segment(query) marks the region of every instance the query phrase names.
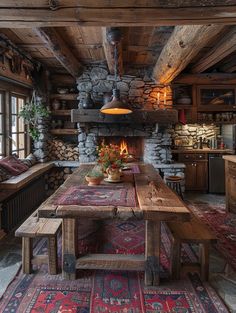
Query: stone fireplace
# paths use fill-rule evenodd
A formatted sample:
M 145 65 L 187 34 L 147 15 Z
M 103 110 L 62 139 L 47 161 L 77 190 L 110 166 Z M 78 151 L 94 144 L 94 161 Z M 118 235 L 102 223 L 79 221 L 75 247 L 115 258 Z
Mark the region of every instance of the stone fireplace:
M 132 122 L 119 123 L 119 119 L 114 123 L 104 122 L 98 116 L 91 122 L 79 122 L 76 119 L 78 131 L 79 162 L 84 163 L 95 162 L 97 158 L 97 148 L 104 139 L 106 143 L 119 143 L 122 139 L 127 142 L 130 154 L 134 154 L 135 158 L 141 161 L 152 164 L 155 168 L 161 171 L 163 175 L 179 175 L 183 176 L 184 168 L 183 164 L 176 165 L 172 163 L 171 145 L 172 141 L 171 136 L 171 125 L 168 125 L 168 120 L 163 119 L 161 124 L 153 122 L 149 119 Z M 121 93 L 121 97 L 125 98 L 136 110 L 149 110 L 157 111 L 161 109 L 166 112 L 172 108 L 172 92 L 170 88 L 158 85 L 151 79 L 149 73 L 140 70 L 128 72 L 118 79 L 118 87 Z M 79 109 L 83 108 L 83 101 L 89 91 L 95 103 L 102 103 L 102 98 L 105 93 L 110 93 L 114 85 L 114 76 L 109 75 L 107 68 L 102 65 L 96 65 L 86 69 L 81 77 L 77 78 Z

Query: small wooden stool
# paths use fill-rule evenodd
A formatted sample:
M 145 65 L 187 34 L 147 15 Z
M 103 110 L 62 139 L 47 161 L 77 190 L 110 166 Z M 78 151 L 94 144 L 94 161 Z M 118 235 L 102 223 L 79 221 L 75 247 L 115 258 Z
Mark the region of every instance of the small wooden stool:
M 193 218 L 188 222 L 168 222 L 166 223 L 171 232 L 173 236 L 173 244 L 171 256 L 171 274 L 174 279 L 179 279 L 180 275 L 181 265 L 181 243 L 192 243 L 199 244 L 199 260 L 201 271 L 201 278 L 203 281 L 208 280 L 209 272 L 209 252 L 210 244 L 217 241 L 215 236 L 208 228 L 208 227 L 195 218 Z
M 48 263 L 48 268 L 49 274 L 53 275 L 57 274 L 58 270 L 57 263 L 57 234 L 61 227 L 62 221 L 61 219 L 49 218 L 37 218 L 37 212 L 35 212 L 15 231 L 15 236 L 22 237 L 22 267 L 23 273 L 30 274 L 32 270 L 32 264 L 38 264 Z M 48 241 L 48 255 L 38 255 L 33 257 L 33 239 L 39 237 L 47 237 Z
M 183 180 L 184 179 L 178 176 L 167 176 L 166 178 L 165 176 L 166 185 L 169 187 L 178 194 L 181 198 L 182 200 L 183 198 L 183 196 L 181 187 L 181 183 Z

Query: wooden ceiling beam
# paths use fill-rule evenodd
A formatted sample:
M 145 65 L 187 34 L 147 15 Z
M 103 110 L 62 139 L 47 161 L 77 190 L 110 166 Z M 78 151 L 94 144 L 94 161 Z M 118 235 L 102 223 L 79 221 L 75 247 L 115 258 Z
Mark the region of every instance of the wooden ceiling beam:
M 46 45 L 47 48 L 52 52 L 55 57 L 68 72 L 74 77 L 78 77 L 82 72 L 83 68 L 79 61 L 78 61 L 72 53 L 70 48 L 69 48 L 64 40 L 57 31 L 53 28 L 37 28 L 33 30 L 35 31 L 35 33 L 39 36 Z
M 191 84 L 189 85 L 196 84 L 211 84 L 236 84 L 236 72 L 235 74 L 223 73 L 204 73 L 200 74 L 182 74 L 176 77 L 174 81 L 173 80 L 173 84 Z
M 101 0 L 97 1 L 91 0 L 87 1 L 67 0 L 48 1 L 42 0 L 33 1 L 31 0 L 0 0 L 0 27 L 11 28 L 67 26 L 136 26 L 195 25 L 215 23 L 222 24 L 232 24 L 236 23 L 236 6 L 234 0 L 213 0 L 209 1 L 201 0 L 197 1 L 185 0 L 166 1 L 165 5 L 162 0 L 153 0 L 147 1 L 137 0 L 117 1 Z
M 193 73 L 201 73 L 213 66 L 232 53 L 236 51 L 236 28 L 235 26 L 226 34 L 225 34 L 215 46 L 208 51 L 208 53 L 204 55 L 201 59 L 192 66 L 191 71 Z
M 115 63 L 114 54 L 114 45 L 113 45 L 108 41 L 107 34 L 110 30 L 110 28 L 108 28 L 102 27 L 102 35 L 103 47 L 109 71 L 112 74 L 114 74 Z M 121 75 L 123 74 L 123 63 L 122 46 L 122 42 L 120 41 L 117 46 L 118 50 L 118 74 Z
M 178 75 L 182 72 L 182 71 L 199 52 L 202 48 L 208 44 L 217 34 L 223 30 L 224 26 L 220 25 L 189 25 L 187 26 L 176 26 L 172 34 L 167 43 L 164 47 L 159 57 L 153 70 L 153 78 L 159 83 L 164 84 L 168 84 Z

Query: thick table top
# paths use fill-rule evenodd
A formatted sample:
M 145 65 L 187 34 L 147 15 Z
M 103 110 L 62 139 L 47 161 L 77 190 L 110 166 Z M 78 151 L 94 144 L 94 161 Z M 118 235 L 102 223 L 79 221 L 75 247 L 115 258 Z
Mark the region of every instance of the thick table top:
M 55 200 L 67 191 L 71 186 L 87 185 L 85 178 L 86 174 L 95 166 L 92 164 L 86 164 L 80 165 L 78 169 L 59 187 L 57 191 L 40 206 L 38 210 L 40 217 L 84 218 L 97 219 L 117 218 L 126 220 L 126 219 L 132 218 L 167 221 L 170 220 L 190 220 L 190 212 L 183 202 L 164 182 L 152 165 L 142 163 L 138 164 L 141 173 L 129 174 L 123 176 L 123 183 L 112 184 L 116 189 L 116 186 L 131 187 L 135 187 L 138 203 L 136 207 L 124 207 L 115 205 L 103 206 L 61 205 L 55 205 Z M 111 183 L 103 182 L 103 184 L 107 185 Z

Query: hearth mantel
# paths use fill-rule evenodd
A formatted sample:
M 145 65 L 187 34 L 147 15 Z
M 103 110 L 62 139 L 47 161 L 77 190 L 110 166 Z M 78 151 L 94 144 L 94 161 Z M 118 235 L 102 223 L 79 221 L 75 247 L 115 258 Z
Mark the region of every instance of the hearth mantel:
M 131 114 L 119 116 L 114 116 L 102 114 L 100 110 L 94 109 L 72 109 L 71 112 L 71 118 L 72 122 L 87 123 L 125 123 L 148 124 L 174 124 L 178 122 L 178 114 L 177 110 L 171 109 L 147 110 L 136 110 Z

